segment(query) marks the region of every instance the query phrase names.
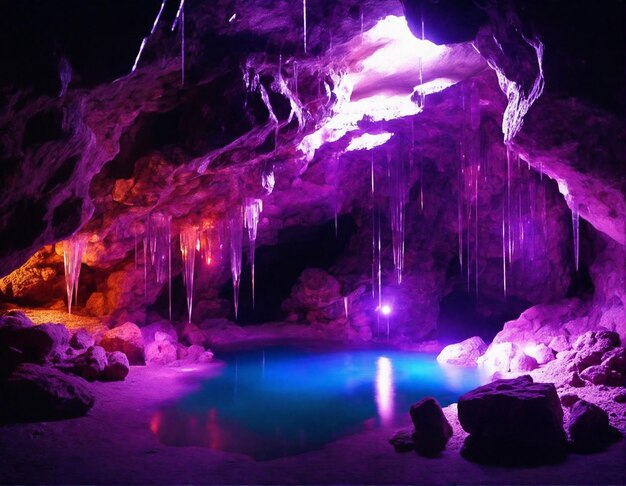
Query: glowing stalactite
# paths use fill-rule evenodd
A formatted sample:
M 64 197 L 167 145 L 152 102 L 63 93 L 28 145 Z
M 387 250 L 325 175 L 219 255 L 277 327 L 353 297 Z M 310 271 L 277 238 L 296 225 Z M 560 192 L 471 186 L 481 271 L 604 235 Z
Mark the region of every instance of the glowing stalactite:
M 383 426 L 388 426 L 392 424 L 394 416 L 394 389 L 393 368 L 391 360 L 386 357 L 382 356 L 377 359 L 376 366 L 375 391 L 375 399 L 379 418 Z
M 255 304 L 255 247 L 257 236 L 257 231 L 260 213 L 262 212 L 263 208 L 262 200 L 254 198 L 246 198 L 244 212 L 244 225 L 248 232 L 249 246 L 249 256 L 251 268 L 252 298 L 253 308 Z
M 147 236 L 144 235 L 143 240 L 143 264 L 144 286 L 144 303 L 147 303 L 147 280 L 148 258 L 148 241 Z
M 419 85 L 420 87 L 418 99 L 418 105 L 420 109 L 423 109 L 425 104 L 425 90 L 421 88 L 423 88 L 423 70 L 424 64 L 422 55 L 420 55 L 418 63 L 419 75 Z M 426 41 L 425 40 L 425 35 L 424 20 L 423 9 L 420 16 L 421 36 L 420 37 L 422 42 Z
M 154 21 L 149 35 L 143 38 L 137 55 L 134 62 L 131 72 L 135 71 L 137 67 L 143 51 L 148 40 L 154 33 L 162 13 L 167 0 L 162 0 L 160 8 Z
M 344 312 L 346 320 L 348 320 L 349 314 L 349 298 L 350 297 L 347 296 L 343 297 Z
M 392 234 L 392 241 L 394 265 L 397 283 L 401 285 L 404 266 L 405 221 L 405 208 L 408 197 L 406 162 L 404 157 L 400 154 L 396 161 L 392 161 L 390 155 L 388 154 L 389 195 L 390 215 Z
M 573 239 L 574 245 L 574 252 L 575 268 L 577 272 L 579 268 L 579 211 L 577 206 L 573 205 L 571 214 L 572 220 Z
M 374 155 L 372 152 L 371 157 L 371 197 L 372 211 L 371 215 L 372 221 L 372 278 L 371 286 L 372 290 L 372 297 L 374 300 L 376 293 L 376 276 L 377 262 L 376 239 L 376 230 L 375 207 L 375 185 L 374 162 Z
M 233 288 L 235 318 L 237 319 L 238 315 L 239 293 L 240 281 L 242 266 L 243 232 L 243 211 L 241 205 L 231 212 L 229 220 L 230 242 L 230 259 Z
M 507 238 L 508 256 L 509 266 L 512 262 L 512 249 L 511 226 L 511 155 L 509 147 L 507 145 L 506 150 L 506 160 L 507 168 L 506 166 L 507 176 Z
M 168 272 L 168 262 L 169 248 L 171 243 L 170 236 L 171 216 L 167 216 L 160 213 L 152 213 L 149 218 L 149 245 L 151 254 L 150 259 L 155 272 L 156 282 L 160 284 L 165 283 Z
M 172 321 L 172 246 L 171 241 L 172 239 L 171 220 L 168 229 L 168 233 L 167 237 L 168 243 L 168 312 L 169 320 Z
M 507 247 L 506 235 L 505 212 L 505 206 L 503 202 L 502 207 L 502 257 L 503 279 L 503 289 L 505 298 L 507 294 Z
M 180 247 L 183 264 L 183 278 L 186 291 L 188 314 L 188 322 L 191 322 L 191 318 L 193 306 L 193 290 L 195 266 L 195 258 L 198 245 L 198 226 L 187 226 L 182 229 L 180 235 Z
M 72 308 L 72 301 L 77 291 L 81 265 L 86 242 L 83 236 L 77 235 L 63 242 L 64 266 L 67 296 L 68 300 L 68 313 L 71 314 Z
M 306 0 L 303 0 L 303 42 L 304 52 L 306 55 L 307 51 L 307 21 L 306 4 Z

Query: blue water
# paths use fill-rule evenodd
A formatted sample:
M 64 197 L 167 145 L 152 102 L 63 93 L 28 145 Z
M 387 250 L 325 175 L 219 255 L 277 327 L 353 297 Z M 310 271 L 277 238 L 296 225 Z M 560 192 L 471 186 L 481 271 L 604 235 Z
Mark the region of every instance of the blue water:
M 441 367 L 431 354 L 398 351 L 352 350 L 346 351 L 277 347 L 268 347 L 217 356 L 226 363 L 218 374 L 201 382 L 198 390 L 161 409 L 152 417 L 151 429 L 162 443 L 173 446 L 199 446 L 246 454 L 258 460 L 266 460 L 313 450 L 349 434 L 377 427 L 396 428 L 410 423 L 408 411 L 411 404 L 426 396 L 433 396 L 444 406 L 458 400 L 459 396 L 481 384 L 481 378 L 475 369 Z

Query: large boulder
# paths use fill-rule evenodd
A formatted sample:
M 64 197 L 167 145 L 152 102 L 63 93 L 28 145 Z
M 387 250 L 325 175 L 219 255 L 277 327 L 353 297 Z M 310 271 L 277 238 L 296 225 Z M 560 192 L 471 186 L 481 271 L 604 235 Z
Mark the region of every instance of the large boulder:
M 80 376 L 90 381 L 99 379 L 103 374 L 108 363 L 105 350 L 99 346 L 92 346 L 85 351 L 85 352 L 74 359 L 74 371 Z
M 417 452 L 425 456 L 437 456 L 445 447 L 452 434 L 452 428 L 447 420 L 439 403 L 434 398 L 426 397 L 410 407 L 410 414 L 415 430 L 412 436 Z
M 458 404 L 458 414 L 461 425 L 469 434 L 465 441 L 461 454 L 467 459 L 478 462 L 501 464 L 531 464 L 553 462 L 563 458 L 567 450 L 567 444 L 563 424 L 563 412 L 554 384 L 534 383 L 530 376 L 525 375 L 511 380 L 497 380 L 467 393 L 460 398 Z
M 509 342 L 494 343 L 489 346 L 489 347 L 484 355 L 477 359 L 478 366 L 483 367 L 490 371 L 494 371 L 507 372 L 511 371 L 511 363 L 515 356 L 520 352 L 519 348 L 516 344 Z
M 131 322 L 127 322 L 122 325 L 106 332 L 100 344 L 107 352 L 121 351 L 127 356 L 130 364 L 145 364 L 144 349 L 144 342 L 141 329 L 135 324 Z
M 524 353 L 519 353 L 511 360 L 510 365 L 510 370 L 513 372 L 528 372 L 533 370 L 537 368 L 538 364 L 536 359 Z
M 584 400 L 577 400 L 572 407 L 568 424 L 568 428 L 573 449 L 578 452 L 593 452 L 602 450 L 612 442 L 619 439 L 622 434 L 609 424 L 609 419 L 607 413 L 599 407 L 591 403 Z
M 178 348 L 176 344 L 170 340 L 166 339 L 164 334 L 161 338 L 150 343 L 145 347 L 145 361 L 148 366 L 157 365 L 167 365 L 177 360 L 178 356 Z
M 103 374 L 103 379 L 110 381 L 123 381 L 129 373 L 130 367 L 127 356 L 123 353 L 119 351 L 114 351 L 116 352 L 107 353 L 107 365 Z
M 44 363 L 63 353 L 69 342 L 70 335 L 66 328 L 61 324 L 50 323 L 38 325 L 30 325 L 30 320 L 20 313 L 9 316 L 0 322 L 0 355 L 12 349 L 21 356 L 21 362 L 27 362 Z
M 51 420 L 78 417 L 86 414 L 94 403 L 94 396 L 86 382 L 81 378 L 67 375 L 53 368 L 25 362 L 17 367 L 1 387 L 2 391 L 0 406 L 5 417 L 10 420 L 36 421 L 41 420 Z
M 539 343 L 540 344 L 530 345 L 525 347 L 524 350 L 525 354 L 535 359 L 538 365 L 542 365 L 547 363 L 555 359 L 555 354 L 553 350 L 545 344 Z
M 486 351 L 487 347 L 486 343 L 479 336 L 475 336 L 458 343 L 449 345 L 444 348 L 437 357 L 438 363 L 471 367 L 476 366 L 477 359 Z

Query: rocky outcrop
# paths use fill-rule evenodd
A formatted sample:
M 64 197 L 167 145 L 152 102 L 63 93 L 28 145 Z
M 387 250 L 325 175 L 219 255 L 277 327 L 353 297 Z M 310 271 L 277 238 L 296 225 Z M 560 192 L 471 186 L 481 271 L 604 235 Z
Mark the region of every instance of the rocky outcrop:
M 563 412 L 554 384 L 534 383 L 531 377 L 527 375 L 512 380 L 497 380 L 467 393 L 460 398 L 458 404 L 458 416 L 463 429 L 469 433 L 462 450 L 462 455 L 467 459 L 478 462 L 500 464 L 521 464 L 554 462 L 562 459 L 568 450 L 563 424 Z
M 0 399 L 0 405 L 4 418 L 11 420 L 35 421 L 42 420 L 52 420 L 79 417 L 86 414 L 94 403 L 94 396 L 85 381 L 80 378 L 69 376 L 55 369 L 31 363 L 25 363 L 18 366 L 4 383 L 0 384 L 2 395 Z

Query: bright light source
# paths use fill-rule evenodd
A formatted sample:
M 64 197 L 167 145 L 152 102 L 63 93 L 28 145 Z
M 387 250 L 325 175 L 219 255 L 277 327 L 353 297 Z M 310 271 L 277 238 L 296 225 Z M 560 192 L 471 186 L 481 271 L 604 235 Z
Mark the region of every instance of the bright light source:
M 381 306 L 381 313 L 386 316 L 390 315 L 392 310 L 390 305 L 386 304 L 385 304 Z

